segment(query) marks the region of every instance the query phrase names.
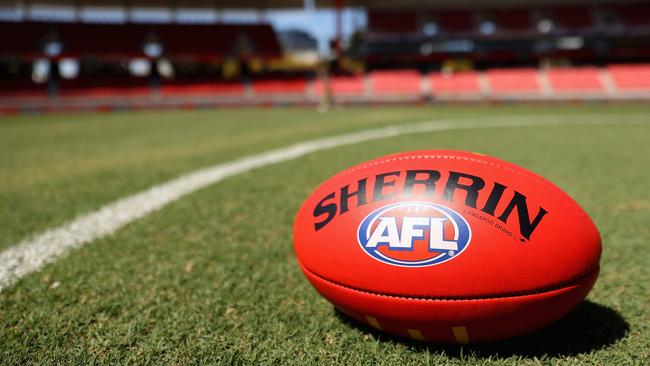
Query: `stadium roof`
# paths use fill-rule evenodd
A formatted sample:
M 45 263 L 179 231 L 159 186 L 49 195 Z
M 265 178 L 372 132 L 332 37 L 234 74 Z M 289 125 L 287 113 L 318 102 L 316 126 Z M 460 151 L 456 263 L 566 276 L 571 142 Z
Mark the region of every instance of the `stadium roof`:
M 18 0 L 0 0 L 0 5 L 19 5 L 24 4 L 35 5 L 33 4 L 52 5 L 90 6 L 140 7 L 191 8 L 241 9 L 260 9 L 283 8 L 302 8 L 304 5 L 302 0 L 38 0 L 34 1 Z
M 639 2 L 644 0 L 401 0 L 397 1 L 393 0 L 350 0 L 346 2 L 349 6 L 358 6 L 368 8 L 467 8 L 498 7 L 532 6 L 545 5 L 586 4 L 605 3 L 626 3 Z M 321 0 L 317 2 L 319 6 L 325 5 L 330 6 L 335 1 L 329 0 Z
M 63 5 L 76 7 L 81 6 L 148 7 L 183 8 L 248 9 L 273 9 L 300 8 L 304 7 L 304 0 L 38 0 L 34 1 L 18 0 L 0 0 L 0 6 L 11 6 L 32 4 Z M 341 0 L 342 5 L 369 8 L 420 8 L 424 7 L 433 8 L 463 8 L 524 6 L 547 5 L 611 3 L 625 3 L 640 2 L 644 0 L 402 0 L 398 1 L 392 0 Z M 313 0 L 316 6 L 321 8 L 334 7 L 338 0 Z

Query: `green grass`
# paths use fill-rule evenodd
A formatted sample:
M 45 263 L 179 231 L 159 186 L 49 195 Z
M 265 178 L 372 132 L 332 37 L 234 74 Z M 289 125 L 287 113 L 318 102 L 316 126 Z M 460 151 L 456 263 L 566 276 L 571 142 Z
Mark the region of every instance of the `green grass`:
M 0 249 L 118 198 L 198 168 L 307 139 L 392 124 L 443 118 L 481 118 L 485 116 L 599 114 L 612 121 L 612 125 L 503 128 L 441 132 L 405 136 L 334 149 L 240 175 L 190 195 L 75 252 L 0 293 L 0 365 L 116 363 L 183 364 L 408 364 L 639 364 L 650 364 L 650 257 L 647 247 L 650 236 L 650 123 L 615 125 L 622 120 L 650 122 L 650 108 L 639 106 L 524 106 L 478 107 L 360 108 L 321 114 L 305 109 L 236 110 L 185 112 L 148 112 L 90 115 L 32 116 L 0 120 Z M 357 325 L 339 314 L 306 283 L 293 257 L 291 236 L 293 216 L 300 204 L 319 183 L 346 167 L 378 156 L 404 150 L 442 148 L 466 149 L 494 155 L 529 168 L 557 183 L 582 205 L 600 228 L 604 243 L 601 276 L 587 302 L 561 322 L 535 334 L 493 344 L 464 347 L 429 345 L 396 339 Z

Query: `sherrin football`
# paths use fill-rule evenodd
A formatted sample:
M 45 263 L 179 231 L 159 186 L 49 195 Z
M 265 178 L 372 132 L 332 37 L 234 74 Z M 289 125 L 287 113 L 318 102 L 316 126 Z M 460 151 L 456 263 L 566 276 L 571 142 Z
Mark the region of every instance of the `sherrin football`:
M 492 157 L 461 151 L 415 151 L 383 157 L 348 169 L 327 180 L 304 202 L 296 217 L 294 227 L 294 249 L 302 271 L 316 290 L 342 312 L 377 329 L 400 336 L 433 342 L 456 343 L 483 342 L 520 335 L 543 327 L 559 319 L 582 302 L 598 278 L 601 240 L 595 225 L 577 203 L 551 182 L 521 167 Z

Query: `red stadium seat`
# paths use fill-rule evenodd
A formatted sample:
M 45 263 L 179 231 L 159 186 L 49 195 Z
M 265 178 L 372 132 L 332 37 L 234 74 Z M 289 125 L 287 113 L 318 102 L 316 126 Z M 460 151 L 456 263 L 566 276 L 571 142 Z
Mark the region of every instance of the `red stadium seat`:
M 303 78 L 295 79 L 286 79 L 278 78 L 280 79 L 258 80 L 253 82 L 252 86 L 255 93 L 260 94 L 302 94 L 306 92 L 307 80 Z
M 369 29 L 373 32 L 402 33 L 414 32 L 417 31 L 417 14 L 414 12 L 402 12 L 369 10 L 368 15 Z
M 36 84 L 26 79 L 12 79 L 8 80 L 4 79 L 0 79 L 0 98 L 20 98 L 43 97 L 47 96 L 47 85 L 43 84 Z
M 548 78 L 552 88 L 556 91 L 562 92 L 595 91 L 603 91 L 604 88 L 598 76 L 598 69 L 591 67 L 585 67 L 582 68 L 552 69 L 548 71 Z
M 376 95 L 386 95 L 390 94 L 397 95 L 418 95 L 422 94 L 422 77 L 416 70 L 398 70 L 394 71 L 375 71 L 369 74 L 372 86 L 372 92 Z
M 73 56 L 86 55 L 100 55 L 104 57 L 141 57 L 145 55 L 142 49 L 142 44 L 147 34 L 147 27 L 143 25 L 133 24 L 126 25 L 114 24 L 92 24 L 71 23 L 67 24 L 56 24 L 54 27 L 64 45 L 64 54 Z
M 477 72 L 472 71 L 467 71 L 465 72 L 460 72 L 451 74 L 437 73 L 431 73 L 428 78 L 430 83 L 431 91 L 433 95 L 438 94 L 476 94 L 480 93 L 479 77 Z
M 257 25 L 249 25 L 246 29 L 247 34 L 256 42 L 257 50 L 256 56 L 259 56 L 267 58 L 271 58 L 280 57 L 282 54 L 282 48 L 277 37 L 275 32 L 271 26 L 267 24 L 259 24 Z
M 161 25 L 156 28 L 156 32 L 164 46 L 166 55 L 172 58 L 199 57 L 203 55 L 210 57 L 222 57 L 231 53 L 230 43 L 236 36 L 235 28 L 227 26 L 216 27 L 208 25 L 185 25 L 181 26 L 173 24 L 174 25 Z
M 521 8 L 508 8 L 496 10 L 492 13 L 498 29 L 505 30 L 515 30 L 519 31 L 532 29 L 529 9 Z
M 166 54 L 172 58 L 196 58 L 213 59 L 217 57 L 259 57 L 277 57 L 281 55 L 281 48 L 274 31 L 270 25 L 237 25 L 233 24 L 201 25 L 171 24 L 157 26 L 156 31 L 165 47 Z M 246 42 L 247 46 L 239 47 L 238 42 Z
M 541 88 L 539 83 L 537 69 L 496 69 L 488 70 L 486 74 L 490 84 L 491 91 L 494 93 L 507 93 L 530 92 L 541 92 Z
M 442 11 L 437 11 L 435 15 L 441 26 L 441 29 L 446 32 L 471 32 L 474 28 L 473 19 L 473 15 L 470 11 L 460 10 L 446 10 Z
M 88 55 L 96 55 L 102 57 L 144 57 L 142 45 L 149 38 L 161 41 L 167 54 L 173 58 L 197 58 L 212 59 L 222 57 L 257 57 L 272 58 L 281 56 L 281 47 L 272 26 L 266 24 L 246 25 L 224 24 L 209 25 L 167 24 L 151 25 L 137 24 L 39 23 L 22 23 L 0 22 L 0 55 L 8 55 L 39 54 L 43 52 L 39 48 L 44 38 L 49 34 L 58 36 L 64 46 L 63 55 L 75 56 Z
M 112 97 L 135 96 L 149 96 L 152 90 L 148 78 L 136 78 L 126 75 L 118 76 L 82 76 L 77 79 L 60 81 L 58 95 L 61 96 L 87 97 Z
M 615 13 L 619 15 L 623 22 L 629 25 L 646 25 L 650 24 L 650 6 L 646 3 L 631 3 L 627 4 L 623 3 L 624 4 L 611 4 L 603 5 L 604 8 Z
M 38 44 L 45 38 L 48 33 L 49 26 L 44 23 L 28 23 L 6 22 L 0 22 L 0 55 L 29 56 L 43 53 Z
M 566 28 L 585 28 L 593 25 L 592 17 L 590 8 L 586 6 L 560 6 L 551 8 L 551 12 L 553 17 L 559 26 Z
M 639 65 L 609 65 L 607 69 L 612 79 L 619 90 L 626 91 L 650 91 L 650 64 L 643 64 Z
M 171 81 L 167 81 L 162 84 L 159 91 L 163 95 L 224 95 L 243 96 L 245 89 L 243 84 L 239 81 L 228 81 L 202 76 L 191 77 L 180 77 Z
M 364 94 L 365 87 L 364 86 L 364 80 L 363 76 L 353 75 L 354 76 L 340 75 L 334 75 L 336 76 L 331 76 L 329 81 L 332 91 L 335 95 L 360 96 Z M 315 82 L 314 91 L 316 95 L 322 95 L 324 92 L 324 85 L 320 79 Z

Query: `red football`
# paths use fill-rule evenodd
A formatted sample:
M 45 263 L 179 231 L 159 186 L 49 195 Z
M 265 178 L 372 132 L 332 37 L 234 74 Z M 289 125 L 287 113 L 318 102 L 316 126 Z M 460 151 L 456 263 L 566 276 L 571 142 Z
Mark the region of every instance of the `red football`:
M 513 164 L 480 154 L 458 151 L 417 151 L 387 156 L 350 168 L 327 180 L 304 202 L 297 215 L 294 226 L 294 249 L 303 272 L 317 291 L 344 313 L 357 320 L 389 333 L 426 341 L 463 343 L 496 340 L 526 333 L 554 322 L 578 305 L 590 291 L 598 275 L 601 244 L 599 233 L 587 214 L 564 192 L 544 178 Z

